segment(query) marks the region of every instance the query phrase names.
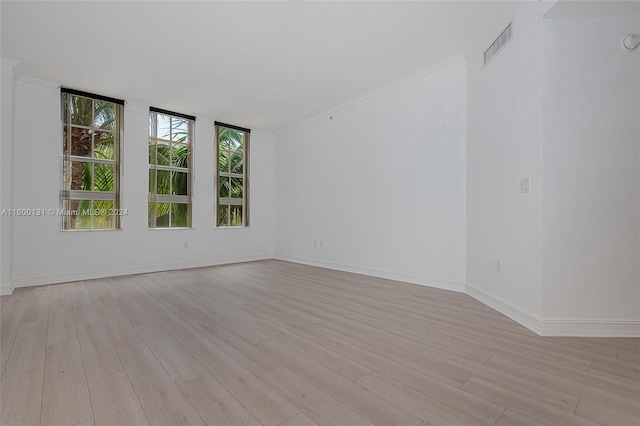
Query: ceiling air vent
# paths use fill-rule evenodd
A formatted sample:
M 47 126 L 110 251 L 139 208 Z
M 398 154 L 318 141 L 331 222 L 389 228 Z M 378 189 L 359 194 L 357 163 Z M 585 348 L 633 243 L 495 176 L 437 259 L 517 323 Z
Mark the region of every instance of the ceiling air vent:
M 489 47 L 484 53 L 484 62 L 483 62 L 485 66 L 496 56 L 512 37 L 512 27 L 511 22 L 506 28 Z

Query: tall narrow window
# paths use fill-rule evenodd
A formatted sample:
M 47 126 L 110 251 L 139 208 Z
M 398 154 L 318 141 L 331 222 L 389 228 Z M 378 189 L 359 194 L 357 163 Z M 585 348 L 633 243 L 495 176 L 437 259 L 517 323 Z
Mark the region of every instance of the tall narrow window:
M 195 117 L 151 108 L 149 118 L 149 184 L 148 207 L 148 228 L 183 228 L 191 226 L 191 175 L 193 130 Z
M 122 112 L 124 101 L 69 89 L 62 88 L 63 148 L 63 178 L 61 194 L 62 214 L 61 226 L 63 230 L 84 229 L 120 229 L 119 215 L 120 201 L 119 187 L 120 149 L 122 126 Z
M 216 148 L 217 166 L 216 173 L 217 203 L 216 226 L 221 227 L 239 227 L 248 226 L 248 149 L 250 130 L 221 123 L 216 123 Z

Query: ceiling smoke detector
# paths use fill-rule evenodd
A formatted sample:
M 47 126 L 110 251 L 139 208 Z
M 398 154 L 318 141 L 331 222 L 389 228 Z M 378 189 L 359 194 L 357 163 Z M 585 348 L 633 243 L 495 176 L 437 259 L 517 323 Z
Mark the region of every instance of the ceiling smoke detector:
M 629 51 L 633 51 L 634 50 L 640 46 L 640 35 L 638 34 L 629 34 L 622 38 L 621 43 L 622 47 L 627 50 Z

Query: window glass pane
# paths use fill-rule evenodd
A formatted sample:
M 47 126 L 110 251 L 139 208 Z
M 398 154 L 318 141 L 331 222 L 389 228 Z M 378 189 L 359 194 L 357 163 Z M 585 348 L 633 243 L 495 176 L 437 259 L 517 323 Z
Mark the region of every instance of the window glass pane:
M 89 129 L 80 128 L 71 126 L 70 130 L 71 134 L 71 145 L 69 155 L 76 156 L 82 156 L 87 157 L 91 156 L 92 135 L 92 131 Z
M 185 144 L 175 144 L 171 146 L 171 167 L 189 168 L 189 146 Z
M 149 172 L 149 193 L 152 194 L 156 193 L 154 188 L 156 180 L 156 170 L 154 169 L 150 169 Z
M 230 159 L 230 172 L 232 173 L 243 174 L 243 163 L 244 165 L 243 156 L 243 152 L 241 148 L 230 153 L 231 158 Z
M 94 191 L 110 192 L 114 191 L 114 165 L 109 164 L 96 163 L 94 166 Z
M 64 155 L 68 155 L 69 144 L 68 143 L 68 133 L 66 123 L 63 127 L 63 153 Z
M 242 198 L 243 194 L 243 179 L 241 178 L 236 178 L 232 177 L 230 180 L 231 184 L 230 189 L 231 190 L 230 197 L 233 198 Z
M 155 219 L 156 215 L 155 204 L 157 203 L 150 203 L 152 202 L 148 203 L 148 225 L 150 228 L 155 227 Z
M 222 198 L 228 198 L 230 195 L 230 178 L 225 176 L 220 176 L 219 179 L 219 197 Z
M 94 119 L 93 126 L 97 128 L 111 131 L 115 131 L 116 111 L 116 105 L 110 102 L 99 100 L 95 100 L 95 104 Z
M 69 190 L 84 190 L 91 191 L 92 185 L 92 163 L 75 161 L 67 161 L 65 164 L 64 176 L 65 180 L 65 188 Z
M 169 140 L 171 135 L 171 117 L 163 114 L 157 114 L 157 137 L 163 139 Z
M 230 168 L 229 161 L 230 155 L 229 151 L 226 151 L 222 150 L 220 151 L 219 152 L 219 163 L 218 167 L 221 172 L 227 172 L 227 174 L 230 170 Z
M 76 216 L 78 209 L 78 200 L 69 200 L 65 199 L 62 204 L 63 212 L 62 220 L 63 222 L 63 229 L 76 229 L 76 222 L 77 216 Z
M 218 208 L 218 226 L 229 226 L 229 206 L 227 205 L 219 205 Z
M 227 150 L 227 152 L 230 148 L 229 138 L 229 134 L 230 130 L 225 128 L 220 128 L 219 133 L 219 146 L 220 150 Z
M 117 136 L 121 129 L 119 120 L 121 106 L 115 103 L 67 93 L 63 93 L 63 141 L 64 154 L 62 190 L 74 192 L 63 192 L 62 207 L 66 214 L 61 220 L 62 229 L 115 229 L 119 222 L 116 218 L 109 216 L 110 210 L 118 204 L 118 173 L 116 173 L 119 164 Z M 83 196 L 82 192 L 109 192 L 110 200 L 91 200 L 91 195 Z M 74 157 L 85 157 L 80 161 L 76 161 Z M 86 199 L 69 199 L 73 197 Z
M 171 195 L 188 195 L 188 190 L 189 182 L 188 180 L 189 176 L 187 173 L 179 172 L 172 172 L 172 190 Z
M 189 218 L 188 204 L 172 203 L 171 206 L 171 227 L 188 227 L 189 223 L 188 216 Z
M 228 130 L 228 139 L 229 151 L 233 151 L 237 149 L 242 145 L 243 141 L 243 133 L 235 130 Z
M 172 141 L 183 142 L 189 142 L 188 121 L 186 119 L 172 118 Z
M 108 159 L 112 160 L 115 159 L 115 144 L 114 135 L 112 132 L 100 131 L 96 131 L 94 134 L 94 158 Z
M 160 165 L 165 166 L 169 166 L 170 164 L 170 150 L 169 145 L 168 145 L 164 143 L 159 143 L 157 146 L 157 164 Z
M 152 165 L 156 165 L 156 147 L 155 142 L 153 139 L 149 139 L 148 152 L 149 150 L 149 164 Z
M 91 126 L 93 119 L 93 103 L 92 99 L 73 95 L 66 95 L 67 99 L 67 109 L 70 115 L 71 124 L 86 126 Z
M 90 229 L 92 226 L 92 218 L 91 214 L 92 208 L 92 202 L 89 200 L 80 200 L 78 202 L 76 222 L 76 229 Z
M 171 185 L 170 178 L 170 174 L 171 172 L 163 170 L 157 170 L 157 194 L 170 194 Z
M 242 226 L 243 224 L 243 207 L 240 205 L 233 205 L 228 207 L 230 207 L 230 226 Z
M 93 218 L 93 229 L 108 229 L 113 228 L 115 217 L 109 214 L 113 212 L 113 201 L 100 200 L 96 200 L 93 204 L 94 205 Z
M 155 209 L 156 227 L 162 228 L 163 227 L 169 227 L 170 205 L 169 203 L 155 203 Z

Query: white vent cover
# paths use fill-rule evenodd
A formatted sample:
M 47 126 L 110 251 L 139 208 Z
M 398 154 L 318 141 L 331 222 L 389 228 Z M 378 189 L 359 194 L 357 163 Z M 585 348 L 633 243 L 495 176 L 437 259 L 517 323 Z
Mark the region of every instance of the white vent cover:
M 487 65 L 498 53 L 512 37 L 512 27 L 511 22 L 506 28 L 489 47 L 484 53 L 484 65 Z

